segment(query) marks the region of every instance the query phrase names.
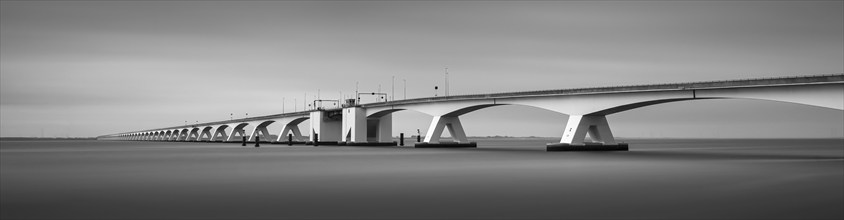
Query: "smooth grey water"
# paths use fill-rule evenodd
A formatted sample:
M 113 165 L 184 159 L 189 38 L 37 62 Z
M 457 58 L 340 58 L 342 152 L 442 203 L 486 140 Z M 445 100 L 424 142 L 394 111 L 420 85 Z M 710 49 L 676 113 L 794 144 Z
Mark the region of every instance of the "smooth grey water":
M 554 140 L 532 139 L 525 140 L 493 139 L 478 141 L 480 149 L 417 149 L 409 148 L 263 145 L 259 148 L 242 147 L 238 144 L 95 141 L 1 141 L 0 146 L 0 215 L 3 219 L 377 219 L 750 219 L 843 219 L 844 212 L 844 140 L 630 140 L 630 152 L 543 152 L 543 144 Z

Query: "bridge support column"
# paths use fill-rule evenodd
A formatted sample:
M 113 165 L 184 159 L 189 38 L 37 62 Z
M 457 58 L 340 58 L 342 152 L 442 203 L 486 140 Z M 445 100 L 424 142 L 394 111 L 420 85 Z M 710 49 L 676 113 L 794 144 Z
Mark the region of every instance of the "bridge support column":
M 546 144 L 546 151 L 624 151 L 628 150 L 627 144 L 618 144 L 615 140 L 610 129 L 606 116 L 602 115 L 570 115 L 560 143 Z M 585 138 L 587 133 L 593 142 L 585 142 Z
M 396 146 L 397 144 L 392 141 L 392 114 L 387 114 L 379 116 L 369 117 L 366 116 L 366 109 L 355 107 L 343 109 L 343 131 L 341 144 L 356 146 Z
M 178 137 L 178 141 L 187 141 L 189 136 L 190 136 L 190 131 L 187 131 L 183 130 L 180 134 L 179 139 Z
M 310 113 L 310 118 L 311 128 L 310 137 L 313 138 L 315 133 L 319 139 L 319 144 L 324 145 L 337 144 L 341 137 L 342 133 L 342 112 L 319 111 L 315 111 Z
M 198 136 L 197 141 L 205 141 L 203 137 L 207 137 L 210 142 L 211 136 L 211 129 L 213 128 L 207 127 L 201 130 Z
M 366 110 L 362 108 L 356 107 L 343 109 L 342 136 L 342 142 L 351 143 L 367 142 L 367 127 Z
M 289 124 L 285 124 L 276 141 L 278 142 L 282 142 L 288 140 L 288 136 L 290 132 L 293 134 L 293 141 L 305 141 L 305 139 L 303 135 L 302 135 L 298 126 L 298 124 L 288 123 Z
M 414 146 L 417 148 L 434 148 L 438 147 L 442 148 L 461 147 L 477 147 L 476 143 L 472 142 L 469 142 L 463 129 L 462 124 L 457 116 L 434 116 L 428 129 L 423 143 L 418 143 Z M 448 129 L 448 130 L 455 142 L 440 142 L 440 137 L 444 129 Z
M 268 132 L 267 126 L 256 126 L 251 133 L 248 139 L 250 141 L 256 140 L 255 137 L 260 134 L 259 133 L 260 131 L 261 138 L 268 141 L 271 140 L 269 130 Z
M 178 131 L 174 131 L 170 136 L 168 139 L 168 141 L 176 141 L 178 136 L 179 136 L 180 133 Z
M 228 136 L 225 130 L 228 127 L 226 126 L 218 126 L 212 134 L 210 139 L 208 141 L 215 142 L 219 140 L 220 140 L 224 141 L 228 139 Z
M 199 130 L 195 128 L 196 129 L 192 129 L 188 134 L 186 138 L 186 141 L 197 141 L 199 138 Z
M 385 142 L 392 143 L 392 114 L 387 114 L 377 118 L 367 118 L 367 141 L 372 142 L 378 142 L 382 143 Z
M 233 127 L 233 128 L 225 142 L 228 142 L 235 141 L 235 138 L 239 136 L 241 137 L 245 137 L 245 131 L 244 129 L 245 125 L 243 126 L 237 126 Z

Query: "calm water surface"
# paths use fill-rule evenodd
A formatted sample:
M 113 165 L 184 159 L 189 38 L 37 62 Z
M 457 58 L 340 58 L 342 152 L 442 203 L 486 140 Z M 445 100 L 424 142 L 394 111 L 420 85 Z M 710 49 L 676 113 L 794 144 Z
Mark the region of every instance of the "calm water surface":
M 844 140 L 629 140 L 631 152 L 544 152 L 544 144 L 555 140 L 533 139 L 525 140 L 479 140 L 479 149 L 419 149 L 409 148 L 263 145 L 259 148 L 242 147 L 238 144 L 94 141 L 1 141 L 0 149 L 0 218 L 9 219 L 332 219 L 344 218 L 367 219 L 651 219 L 843 219 L 844 212 Z

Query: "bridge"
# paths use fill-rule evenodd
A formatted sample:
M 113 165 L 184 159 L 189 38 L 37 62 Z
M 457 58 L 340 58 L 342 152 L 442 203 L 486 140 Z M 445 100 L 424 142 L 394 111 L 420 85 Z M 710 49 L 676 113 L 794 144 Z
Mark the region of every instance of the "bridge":
M 434 116 L 422 141 L 415 147 L 473 147 L 477 145 L 467 139 L 460 117 L 480 109 L 504 105 L 519 105 L 530 106 L 570 115 L 559 143 L 547 144 L 547 151 L 592 150 L 627 150 L 627 144 L 616 142 L 605 116 L 633 109 L 665 103 L 709 99 L 751 99 L 795 103 L 834 109 L 844 111 L 844 74 L 826 75 L 734 80 L 623 86 L 549 90 L 431 97 L 362 104 L 353 99 L 335 108 L 322 108 L 304 111 L 152 129 L 99 136 L 103 140 L 159 141 L 190 141 L 231 142 L 240 139 L 252 141 L 258 139 L 271 142 L 288 143 L 358 145 L 394 145 L 392 130 L 392 113 L 407 110 L 415 111 Z M 310 122 L 309 138 L 305 138 L 297 125 L 306 121 Z M 271 141 L 271 133 L 266 127 L 271 124 L 279 124 L 283 127 Z M 453 141 L 439 141 L 445 128 L 451 134 Z M 248 135 L 244 128 L 251 125 L 251 131 Z M 588 134 L 590 141 L 585 141 Z

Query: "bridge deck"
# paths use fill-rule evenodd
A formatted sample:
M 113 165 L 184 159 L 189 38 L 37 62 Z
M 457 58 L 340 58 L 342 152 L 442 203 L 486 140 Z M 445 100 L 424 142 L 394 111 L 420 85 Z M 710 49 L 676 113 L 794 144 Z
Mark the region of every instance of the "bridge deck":
M 422 103 L 455 100 L 488 99 L 495 98 L 507 98 L 533 96 L 579 95 L 602 93 L 618 93 L 644 91 L 694 90 L 732 88 L 743 87 L 778 86 L 812 84 L 839 83 L 844 83 L 844 74 L 832 74 L 828 75 L 824 75 L 752 79 L 715 81 L 676 83 L 640 85 L 584 88 L 544 90 L 513 92 L 449 96 L 431 97 L 364 104 L 360 105 L 363 107 L 370 107 L 396 105 Z
M 578 95 L 604 93 L 620 93 L 646 91 L 694 90 L 747 87 L 801 85 L 812 84 L 844 83 L 844 74 L 830 74 L 826 75 L 750 79 L 696 82 L 640 85 L 605 87 L 582 88 L 512 92 L 450 96 L 430 97 L 363 104 L 359 105 L 362 107 L 371 107 L 397 105 L 462 100 L 505 98 L 536 96 L 549 96 Z M 310 112 L 315 110 L 304 111 L 270 115 L 195 124 L 137 131 L 134 132 L 142 132 L 163 130 L 178 129 L 189 127 L 202 127 L 221 124 L 241 123 L 251 121 L 268 120 L 285 117 L 308 116 Z

